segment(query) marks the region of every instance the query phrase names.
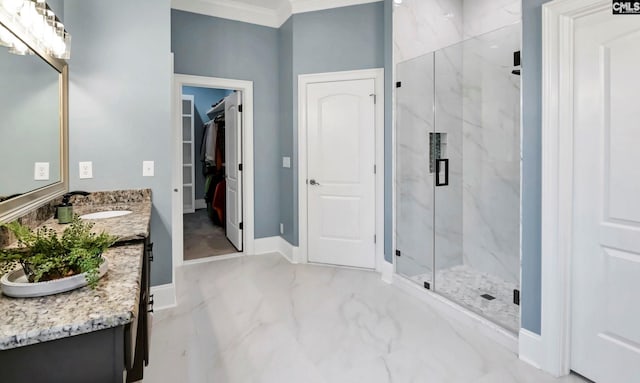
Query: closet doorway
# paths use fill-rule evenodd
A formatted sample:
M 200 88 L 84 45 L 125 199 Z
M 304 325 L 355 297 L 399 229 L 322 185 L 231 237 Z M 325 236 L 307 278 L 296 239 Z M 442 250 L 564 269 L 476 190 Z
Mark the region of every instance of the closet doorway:
M 253 205 L 253 189 L 247 179 L 253 175 L 252 167 L 244 164 L 252 164 L 252 151 L 248 153 L 247 143 L 252 146 L 252 125 L 249 116 L 249 99 L 252 95 L 250 82 L 180 75 L 175 75 L 176 113 L 174 156 L 173 240 L 174 266 L 187 262 L 199 262 L 218 258 L 239 255 L 253 246 L 253 214 L 248 205 Z

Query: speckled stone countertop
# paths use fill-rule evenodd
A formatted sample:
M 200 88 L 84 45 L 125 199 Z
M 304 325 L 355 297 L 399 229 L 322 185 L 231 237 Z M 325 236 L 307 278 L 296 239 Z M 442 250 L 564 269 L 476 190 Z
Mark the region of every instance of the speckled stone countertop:
M 133 213 L 126 215 L 117 217 L 93 220 L 86 220 L 95 224 L 92 231 L 99 233 L 103 231 L 111 235 L 118 237 L 118 242 L 137 240 L 141 240 L 149 236 L 149 227 L 151 211 L 151 201 L 143 201 L 145 202 L 100 204 L 92 205 L 82 205 L 74 206 L 74 214 L 80 215 L 102 211 L 123 210 L 129 210 Z M 45 222 L 39 227 L 46 226 L 61 233 L 70 225 L 59 224 L 55 218 L 51 218 Z
M 140 243 L 112 247 L 103 254 L 109 260 L 109 271 L 99 282 L 95 291 L 87 287 L 64 293 L 38 298 L 13 299 L 0 294 L 0 350 L 4 350 L 72 336 L 124 325 L 132 321 L 133 317 L 138 315 L 139 293 L 140 289 L 144 244 Z

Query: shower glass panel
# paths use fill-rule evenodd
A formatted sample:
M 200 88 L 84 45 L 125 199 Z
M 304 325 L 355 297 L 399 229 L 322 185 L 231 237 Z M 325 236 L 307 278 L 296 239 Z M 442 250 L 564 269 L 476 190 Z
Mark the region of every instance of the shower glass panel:
M 396 172 L 397 187 L 396 192 L 396 272 L 423 285 L 425 281 L 430 286 L 433 280 L 434 264 L 433 241 L 434 197 L 434 180 L 430 172 L 430 133 L 434 133 L 434 77 L 433 54 L 428 54 L 412 60 L 406 61 L 397 65 L 397 78 L 401 86 L 397 89 Z
M 520 23 L 476 37 L 397 65 L 397 77 L 402 86 L 397 91 L 396 155 L 396 247 L 400 254 L 396 258 L 396 272 L 423 285 L 426 281 L 430 289 L 516 333 L 519 328 L 519 306 L 514 303 L 514 290 L 519 290 L 520 249 L 520 78 L 514 67 L 514 52 L 520 51 Z
M 519 254 L 520 180 L 520 77 L 514 73 L 514 52 L 520 51 L 520 24 L 497 30 L 435 52 L 435 130 L 447 133 L 447 155 L 449 166 L 449 185 L 435 188 L 435 219 L 436 291 L 515 332 L 519 329 L 519 306 L 514 303 L 514 290 L 519 290 L 520 258 Z

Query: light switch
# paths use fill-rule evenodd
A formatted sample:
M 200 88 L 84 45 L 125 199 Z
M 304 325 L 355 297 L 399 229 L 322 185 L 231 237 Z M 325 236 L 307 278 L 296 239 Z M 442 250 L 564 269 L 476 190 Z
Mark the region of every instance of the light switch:
M 291 166 L 291 162 L 290 157 L 284 156 L 286 157 L 282 157 L 282 164 L 283 168 L 290 168 Z
M 88 179 L 93 178 L 92 171 L 92 164 L 91 160 L 86 162 L 79 162 L 79 178 L 82 179 Z
M 47 162 L 37 162 L 35 163 L 34 172 L 34 180 L 49 180 L 49 174 L 50 164 Z
M 154 161 L 143 161 L 143 176 L 146 177 L 153 177 L 154 175 Z

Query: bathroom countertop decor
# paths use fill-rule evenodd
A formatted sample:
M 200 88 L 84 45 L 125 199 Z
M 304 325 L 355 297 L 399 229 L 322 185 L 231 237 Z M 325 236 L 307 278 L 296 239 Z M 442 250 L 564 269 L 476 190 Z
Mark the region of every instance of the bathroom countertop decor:
M 87 287 L 65 293 L 37 298 L 15 299 L 0 295 L 0 350 L 4 350 L 101 330 L 128 324 L 138 313 L 144 243 L 112 247 L 103 254 L 109 261 L 109 271 L 100 281 L 95 291 Z

